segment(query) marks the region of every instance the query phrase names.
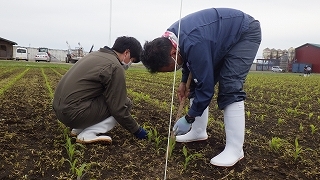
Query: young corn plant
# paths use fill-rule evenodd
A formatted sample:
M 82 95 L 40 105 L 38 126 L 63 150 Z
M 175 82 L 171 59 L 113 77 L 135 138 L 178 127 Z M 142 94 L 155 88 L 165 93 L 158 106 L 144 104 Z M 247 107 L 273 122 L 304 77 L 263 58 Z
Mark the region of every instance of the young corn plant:
M 89 164 L 84 163 L 79 167 L 81 168 L 75 168 L 75 171 L 77 172 L 75 172 L 77 176 L 77 180 L 81 180 L 85 175 L 87 173 L 84 173 L 84 172 L 89 170 L 91 166 L 90 162 Z
M 311 130 L 311 134 L 313 134 L 319 129 L 317 128 L 316 127 L 316 126 L 312 124 L 310 126 Z
M 148 142 L 151 142 L 153 138 L 153 132 L 150 126 L 149 126 L 145 124 L 143 124 L 143 128 L 148 132 L 147 134 L 147 138 Z
M 300 132 L 303 132 L 304 127 L 303 126 L 301 122 L 299 128 Z
M 278 118 L 278 123 L 276 124 L 280 125 L 285 123 L 285 120 L 281 118 Z
M 68 135 L 66 138 L 65 148 L 66 148 L 69 159 L 69 160 L 73 162 L 75 154 L 79 154 L 82 153 L 78 150 L 76 150 L 76 144 L 73 144 L 71 141 L 71 139 Z
M 163 142 L 163 139 L 161 135 L 160 136 L 158 132 L 154 127 L 154 139 L 157 152 L 159 154 L 161 147 L 161 145 L 160 147 L 162 140 Z
M 75 159 L 72 161 L 68 159 L 65 160 L 68 162 L 69 162 L 70 166 L 71 173 L 74 174 L 76 169 L 76 164 L 78 160 L 79 159 Z
M 251 114 L 250 111 L 246 111 L 245 113 L 246 113 L 248 119 L 249 119 Z
M 144 127 L 148 132 L 147 137 L 149 142 L 150 142 L 154 141 L 155 143 L 155 147 L 158 154 L 159 154 L 161 149 L 162 149 L 161 146 L 161 142 L 163 141 L 163 137 L 158 133 L 157 129 L 149 126 L 144 126 Z
M 308 114 L 308 116 L 309 122 L 313 116 L 313 113 L 312 112 Z
M 188 165 L 192 159 L 193 160 L 194 160 L 199 157 L 202 157 L 202 154 L 201 153 L 189 154 L 187 149 L 186 146 L 183 146 L 183 153 L 185 158 L 184 165 L 184 170 L 186 170 Z
M 277 152 L 281 149 L 280 148 L 284 145 L 285 140 L 282 139 L 278 137 L 273 137 L 269 142 L 269 146 L 272 151 Z
M 264 119 L 266 115 L 262 114 L 261 114 L 259 118 L 260 121 L 263 122 L 264 122 Z
M 224 130 L 224 123 L 220 121 L 216 121 L 216 122 L 219 126 L 221 130 Z
M 307 150 L 313 150 L 309 148 L 303 149 L 302 146 L 299 145 L 298 138 L 295 138 L 295 142 L 293 146 L 293 151 L 291 152 L 289 152 L 294 159 L 295 162 L 298 158 L 302 159 L 302 153 Z M 289 151 L 291 150 L 286 150 Z
M 84 171 L 88 171 L 90 168 L 90 164 L 83 163 L 78 169 L 77 166 L 78 159 L 75 158 L 75 155 L 81 154 L 81 151 L 76 149 L 76 146 L 79 146 L 83 148 L 85 147 L 81 144 L 77 144 L 79 143 L 74 144 L 71 142 L 71 138 L 70 137 L 65 135 L 66 139 L 65 148 L 66 148 L 69 159 L 66 159 L 67 163 L 68 161 L 70 165 L 70 169 L 72 173 L 77 175 L 77 180 L 78 180 L 82 179 L 85 174 Z M 66 134 L 69 132 L 66 130 L 64 130 L 64 134 Z
M 302 151 L 303 153 L 303 150 L 301 146 L 300 146 L 298 142 L 298 138 L 296 138 L 295 141 L 295 148 L 293 154 L 294 160 L 296 161 L 299 156 L 300 158 Z
M 170 158 L 172 155 L 174 147 L 175 149 L 176 142 L 175 137 L 170 137 L 169 141 L 168 154 L 169 152 L 168 157 Z

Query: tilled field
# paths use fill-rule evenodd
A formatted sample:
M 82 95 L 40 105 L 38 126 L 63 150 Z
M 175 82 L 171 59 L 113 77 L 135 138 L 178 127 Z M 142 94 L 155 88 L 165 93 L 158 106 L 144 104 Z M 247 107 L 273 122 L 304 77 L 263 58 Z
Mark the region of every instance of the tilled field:
M 57 121 L 51 107 L 51 102 L 55 87 L 61 77 L 71 65 L 42 63 L 0 61 L 0 138 L 0 179 L 6 180 L 27 179 L 125 179 L 164 179 L 165 175 L 167 139 L 169 124 L 173 73 L 151 75 L 142 68 L 132 68 L 127 71 L 127 79 L 128 95 L 134 103 L 132 113 L 139 123 L 149 130 L 156 137 L 148 140 L 137 140 L 128 132 L 118 125 L 107 134 L 113 138 L 112 145 L 96 144 L 82 146 L 75 143 L 75 139 L 69 136 L 69 130 Z M 229 168 L 216 167 L 210 164 L 210 159 L 223 150 L 225 141 L 222 111 L 218 110 L 215 100 L 211 101 L 208 128 L 209 139 L 204 142 L 176 144 L 168 161 L 166 175 L 166 179 L 307 179 L 320 179 L 320 84 L 320 76 L 303 77 L 298 74 L 268 73 L 251 72 L 248 76 L 245 86 L 248 97 L 246 101 L 246 135 L 244 147 L 245 158 L 234 166 Z M 68 138 L 76 150 L 72 160 L 69 155 Z M 172 118 L 174 122 L 176 111 L 175 107 Z M 183 149 L 187 150 L 187 156 L 183 154 Z M 178 106 L 177 99 L 173 105 Z M 178 72 L 177 81 L 181 78 Z

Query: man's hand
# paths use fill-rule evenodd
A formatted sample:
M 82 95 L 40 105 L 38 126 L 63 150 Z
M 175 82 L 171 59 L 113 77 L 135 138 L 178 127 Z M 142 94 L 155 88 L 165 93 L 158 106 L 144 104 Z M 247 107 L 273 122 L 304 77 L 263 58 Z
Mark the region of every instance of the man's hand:
M 139 139 L 146 139 L 147 137 L 148 132 L 141 127 L 139 127 L 139 129 L 133 134 Z
M 186 94 L 186 83 L 181 82 L 178 88 L 177 93 L 179 100 L 180 103 L 181 101 L 185 96 L 186 98 L 188 94 Z
M 175 124 L 173 128 L 174 135 L 182 135 L 186 133 L 190 130 L 191 126 L 191 123 L 188 123 L 186 120 L 185 116 L 184 116 L 180 118 Z

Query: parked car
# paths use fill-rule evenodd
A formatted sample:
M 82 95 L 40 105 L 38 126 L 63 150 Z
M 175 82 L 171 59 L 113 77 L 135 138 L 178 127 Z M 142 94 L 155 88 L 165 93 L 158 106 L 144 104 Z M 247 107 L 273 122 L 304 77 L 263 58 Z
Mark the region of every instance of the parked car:
M 272 69 L 273 72 L 284 72 L 284 70 L 278 66 L 273 66 Z
M 29 49 L 20 47 L 16 49 L 16 55 L 15 59 L 18 61 L 20 60 L 24 60 L 28 61 L 28 50 Z
M 36 54 L 35 59 L 36 62 L 43 61 L 50 62 L 51 61 L 51 57 L 49 56 L 47 52 L 40 52 Z

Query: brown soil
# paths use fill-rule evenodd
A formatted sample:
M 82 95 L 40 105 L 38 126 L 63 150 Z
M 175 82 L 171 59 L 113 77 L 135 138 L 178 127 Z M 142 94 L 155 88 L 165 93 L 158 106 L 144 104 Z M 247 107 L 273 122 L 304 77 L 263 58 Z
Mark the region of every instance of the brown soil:
M 247 113 L 246 128 L 246 137 L 244 146 L 245 158 L 232 167 L 226 168 L 212 166 L 209 160 L 223 150 L 225 141 L 222 112 L 217 109 L 214 100 L 210 106 L 210 121 L 208 127 L 209 139 L 201 142 L 176 144 L 171 157 L 168 161 L 166 175 L 167 179 L 281 179 L 320 179 L 320 135 L 319 130 L 312 134 L 309 125 L 313 124 L 320 129 L 319 111 L 320 107 L 317 97 L 320 97 L 319 90 L 309 94 L 313 100 L 308 103 L 302 103 L 299 109 L 300 114 L 293 115 L 289 113 L 277 99 L 274 104 L 270 99 L 273 94 L 282 94 L 268 86 L 258 87 L 247 87 L 249 96 L 246 102 L 250 117 Z M 53 90 L 66 69 L 58 68 L 30 68 L 25 75 L 0 96 L 0 138 L 0 180 L 33 179 L 37 180 L 60 179 L 77 179 L 76 174 L 71 172 L 70 164 L 66 160 L 68 156 L 65 146 L 66 140 L 64 133 L 65 127 L 58 122 L 51 108 L 52 95 L 47 85 Z M 156 129 L 163 140 L 158 147 L 155 141 L 138 140 L 119 125 L 107 133 L 113 140 L 112 145 L 98 144 L 91 144 L 83 146 L 76 146 L 80 153 L 75 156 L 78 160 L 76 167 L 80 168 L 81 164 L 91 164 L 90 169 L 86 170 L 82 179 L 148 179 L 152 180 L 164 178 L 168 126 L 170 107 L 160 107 L 155 104 L 129 94 L 134 104 L 132 113 L 139 123 L 147 128 L 152 127 Z M 152 83 L 142 85 L 149 87 L 142 88 L 137 84 L 139 77 L 154 78 L 144 71 L 128 71 L 127 75 L 130 79 L 127 84 L 129 89 L 146 94 L 153 98 L 170 103 L 171 86 L 162 88 L 158 85 L 154 89 Z M 12 71 L 0 72 L 0 89 L 7 83 L 1 80 L 14 77 L 24 71 L 27 67 L 20 67 Z M 286 144 L 277 151 L 271 151 L 269 141 L 274 137 L 278 137 L 286 140 L 290 144 Z M 185 158 L 182 151 L 184 145 L 190 154 L 199 154 L 203 156 L 190 161 L 185 170 L 184 166 Z M 297 159 L 293 158 L 294 144 L 296 136 L 303 150 Z M 294 97 L 284 97 L 283 102 L 298 98 Z M 266 92 L 261 99 L 254 99 L 255 96 L 260 97 L 260 92 Z M 248 77 L 248 85 L 254 79 L 254 75 Z M 286 121 L 281 125 L 277 119 L 282 118 Z M 313 116 L 308 121 L 308 115 L 313 111 Z M 319 85 L 313 83 L 313 87 L 320 89 Z M 301 122 L 305 130 L 299 129 Z M 43 73 L 47 76 L 48 83 L 44 77 Z M 161 78 L 166 75 L 157 75 Z M 76 143 L 73 137 L 71 142 Z M 266 116 L 262 119 L 261 114 Z M 302 101 L 300 97 L 297 101 Z

